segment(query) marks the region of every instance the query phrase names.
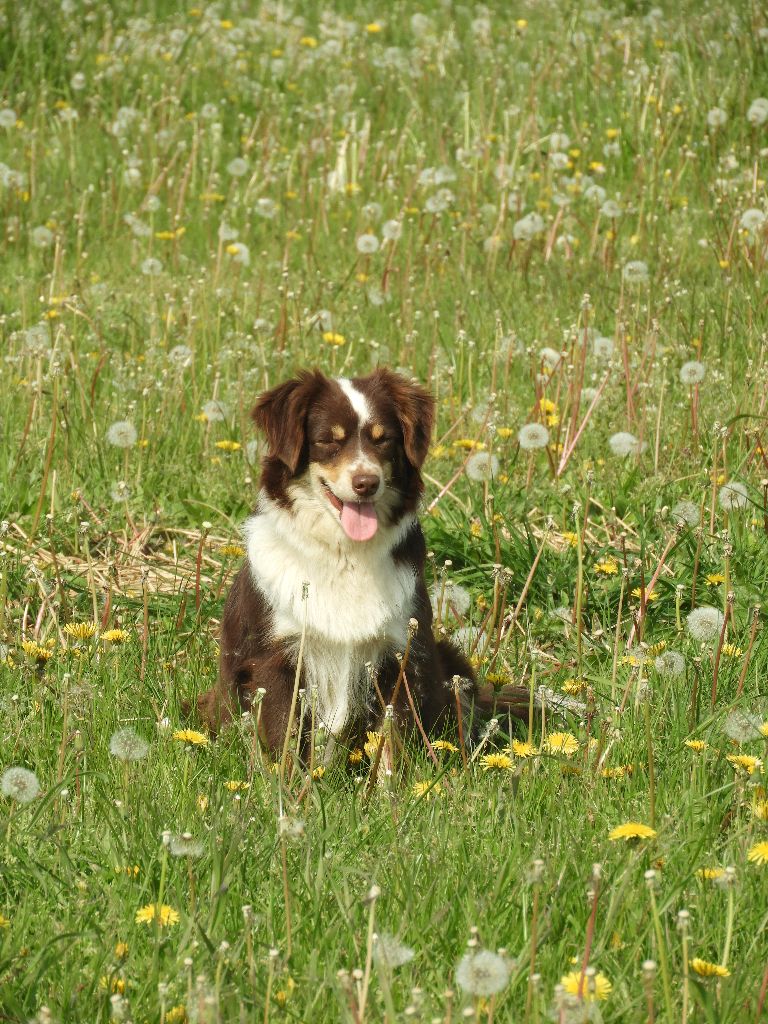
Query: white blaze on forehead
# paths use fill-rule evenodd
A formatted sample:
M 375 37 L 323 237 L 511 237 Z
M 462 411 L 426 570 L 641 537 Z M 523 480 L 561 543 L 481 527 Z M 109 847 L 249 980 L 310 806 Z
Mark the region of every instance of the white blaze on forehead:
M 337 382 L 349 401 L 358 418 L 360 427 L 372 419 L 372 412 L 368 401 L 365 395 L 358 389 L 353 384 L 348 378 L 338 378 Z

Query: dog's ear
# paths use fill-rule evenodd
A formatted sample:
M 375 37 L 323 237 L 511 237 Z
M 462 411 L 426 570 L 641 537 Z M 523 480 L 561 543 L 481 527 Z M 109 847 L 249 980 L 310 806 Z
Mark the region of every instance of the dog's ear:
M 432 397 L 423 387 L 388 369 L 380 368 L 372 374 L 376 385 L 391 396 L 403 433 L 405 454 L 412 466 L 417 470 L 421 469 L 427 455 L 432 433 L 434 421 L 435 403 Z
M 251 415 L 258 427 L 265 433 L 269 448 L 269 456 L 277 458 L 285 464 L 292 474 L 296 472 L 305 442 L 307 412 L 314 396 L 327 380 L 321 372 L 315 370 L 300 372 L 296 377 L 266 392 L 259 397 Z

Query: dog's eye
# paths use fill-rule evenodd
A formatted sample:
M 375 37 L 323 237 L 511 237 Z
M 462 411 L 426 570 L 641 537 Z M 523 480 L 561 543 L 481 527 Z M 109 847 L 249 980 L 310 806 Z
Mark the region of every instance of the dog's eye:
M 375 445 L 380 447 L 389 444 L 393 440 L 390 436 L 382 435 L 377 437 L 373 437 L 372 440 Z
M 313 443 L 320 451 L 326 457 L 337 454 L 340 449 L 340 446 L 338 442 L 334 440 L 330 440 L 316 439 Z

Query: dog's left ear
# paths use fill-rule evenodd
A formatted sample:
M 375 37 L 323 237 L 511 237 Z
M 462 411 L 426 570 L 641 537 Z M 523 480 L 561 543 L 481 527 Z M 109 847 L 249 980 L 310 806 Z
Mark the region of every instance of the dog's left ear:
M 405 454 L 412 466 L 418 470 L 422 467 L 427 455 L 434 425 L 435 402 L 431 395 L 421 386 L 386 368 L 380 368 L 371 375 L 377 382 L 392 397 L 403 433 Z
M 269 456 L 275 457 L 284 463 L 293 475 L 297 471 L 305 441 L 307 413 L 313 397 L 327 380 L 319 370 L 300 372 L 296 377 L 273 388 L 259 397 L 251 415 L 258 427 L 265 433 L 269 448 Z

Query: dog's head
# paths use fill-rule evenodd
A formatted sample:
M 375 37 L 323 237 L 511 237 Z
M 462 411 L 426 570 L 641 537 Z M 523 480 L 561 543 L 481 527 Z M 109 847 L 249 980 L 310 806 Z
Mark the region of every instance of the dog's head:
M 268 452 L 263 464 L 262 485 L 271 498 L 284 506 L 290 506 L 290 482 L 302 480 L 309 487 L 325 512 L 334 517 L 348 539 L 361 542 L 372 539 L 381 524 L 395 522 L 400 515 L 415 508 L 422 489 L 420 470 L 428 451 L 434 415 L 434 401 L 424 389 L 388 369 L 378 369 L 366 377 L 330 379 L 318 371 L 307 371 L 261 395 L 253 411 L 254 420 L 267 436 Z

